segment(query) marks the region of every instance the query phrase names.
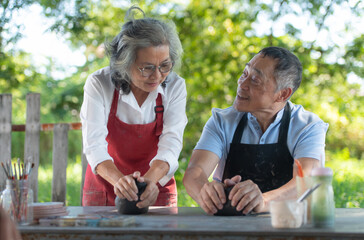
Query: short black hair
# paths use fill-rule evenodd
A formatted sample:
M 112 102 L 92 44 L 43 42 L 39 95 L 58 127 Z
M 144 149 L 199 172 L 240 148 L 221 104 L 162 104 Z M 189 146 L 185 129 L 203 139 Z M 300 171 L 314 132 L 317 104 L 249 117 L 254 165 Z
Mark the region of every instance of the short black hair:
M 277 91 L 286 88 L 292 88 L 292 94 L 298 89 L 302 80 L 302 65 L 298 58 L 293 53 L 286 49 L 281 47 L 277 47 L 271 46 L 273 47 L 267 47 L 261 50 L 258 54 L 262 54 L 264 58 L 266 56 L 274 59 L 278 59 L 274 72 L 274 76 L 277 83 Z

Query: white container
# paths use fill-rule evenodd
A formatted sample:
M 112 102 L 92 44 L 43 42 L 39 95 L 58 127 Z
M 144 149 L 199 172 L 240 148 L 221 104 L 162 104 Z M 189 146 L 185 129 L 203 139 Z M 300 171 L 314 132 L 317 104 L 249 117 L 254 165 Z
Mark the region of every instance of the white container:
M 270 205 L 271 223 L 274 228 L 297 228 L 301 227 L 304 221 L 305 214 L 305 201 L 298 203 L 294 200 L 278 200 L 274 201 L 270 201 Z

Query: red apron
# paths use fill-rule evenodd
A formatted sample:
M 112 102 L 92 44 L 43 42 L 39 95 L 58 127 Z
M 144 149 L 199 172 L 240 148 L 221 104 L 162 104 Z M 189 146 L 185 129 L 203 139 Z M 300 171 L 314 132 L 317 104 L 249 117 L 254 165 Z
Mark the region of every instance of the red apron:
M 148 171 L 150 162 L 157 154 L 159 138 L 162 132 L 163 126 L 163 109 L 161 94 L 158 94 L 155 110 L 156 114 L 156 120 L 148 124 L 128 124 L 121 121 L 116 115 L 118 102 L 119 92 L 115 89 L 107 126 L 108 130 L 108 135 L 106 139 L 108 143 L 108 152 L 112 157 L 117 168 L 125 175 L 129 175 L 136 171 L 140 171 L 142 176 Z M 114 206 L 115 195 L 113 186 L 100 176 L 93 173 L 89 164 L 86 171 L 82 203 L 83 206 Z M 177 190 L 174 176 L 163 188 L 158 182 L 159 192 L 157 200 L 154 206 L 164 206 L 177 207 Z

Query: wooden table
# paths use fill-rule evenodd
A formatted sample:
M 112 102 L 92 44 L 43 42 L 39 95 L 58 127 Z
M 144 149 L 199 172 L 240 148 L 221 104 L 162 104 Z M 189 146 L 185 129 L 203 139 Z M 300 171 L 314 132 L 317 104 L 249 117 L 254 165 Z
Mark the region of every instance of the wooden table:
M 51 226 L 47 227 L 38 225 L 18 227 L 24 240 L 31 239 L 101 239 L 105 240 L 118 239 L 217 239 L 312 239 L 364 239 L 364 209 L 336 209 L 336 222 L 334 228 L 313 228 L 309 224 L 297 229 L 278 229 L 272 228 L 270 214 L 265 214 L 229 217 L 223 216 L 210 216 L 205 214 L 200 208 L 184 207 L 174 208 L 154 207 L 149 209 L 148 214 L 131 216 L 135 219 L 135 225 L 124 227 L 61 227 Z M 114 207 L 68 207 L 70 217 L 80 214 L 100 213 L 105 214 L 117 215 L 116 211 Z

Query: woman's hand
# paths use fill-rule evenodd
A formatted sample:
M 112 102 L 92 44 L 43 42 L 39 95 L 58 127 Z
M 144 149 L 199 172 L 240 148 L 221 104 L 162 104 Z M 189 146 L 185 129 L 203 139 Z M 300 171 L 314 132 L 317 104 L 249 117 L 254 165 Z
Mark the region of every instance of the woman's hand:
M 147 186 L 143 193 L 140 197 L 140 202 L 137 203 L 136 207 L 142 208 L 153 205 L 156 201 L 159 194 L 159 190 L 157 184 L 147 178 L 141 176 L 140 172 L 137 171 L 132 174 L 123 176 L 118 180 L 114 186 L 114 191 L 117 196 L 122 199 L 126 199 L 129 201 L 138 201 L 138 189 L 135 183 L 135 179 L 139 182 L 146 182 Z
M 114 192 L 119 198 L 124 199 L 126 198 L 129 201 L 137 201 L 138 199 L 137 192 L 138 194 L 138 189 L 135 183 L 135 179 L 137 179 L 137 181 L 140 181 L 140 175 L 141 175 L 139 171 L 137 171 L 132 174 L 121 177 L 114 185 Z
M 152 181 L 147 178 L 143 177 L 141 177 L 137 180 L 140 182 L 144 182 L 147 183 L 147 186 L 145 190 L 141 196 L 140 195 L 140 200 L 141 200 L 136 206 L 140 208 L 142 208 L 153 205 L 156 201 L 159 194 L 159 189 L 155 182 Z

